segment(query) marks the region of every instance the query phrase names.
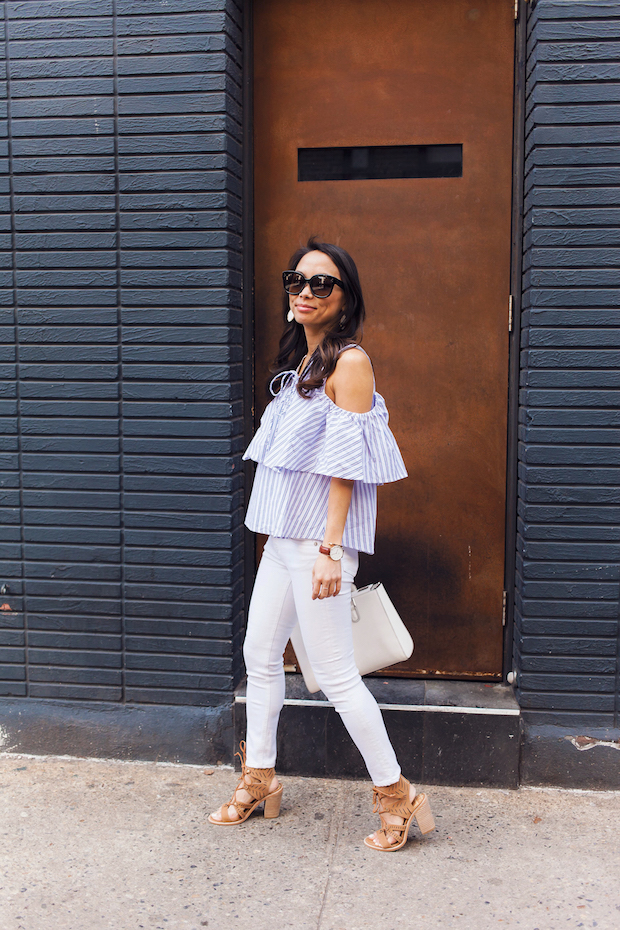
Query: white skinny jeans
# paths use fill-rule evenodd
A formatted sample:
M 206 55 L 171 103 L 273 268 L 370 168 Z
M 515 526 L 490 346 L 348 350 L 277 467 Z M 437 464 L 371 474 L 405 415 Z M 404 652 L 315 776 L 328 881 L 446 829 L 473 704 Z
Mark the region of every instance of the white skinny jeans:
M 307 654 L 318 684 L 341 717 L 346 728 L 362 755 L 373 783 L 379 787 L 394 784 L 400 778 L 400 769 L 376 701 L 363 682 L 354 661 L 350 604 L 351 588 L 358 566 L 358 551 L 347 548 L 342 563 L 342 586 L 339 596 L 311 600 L 312 570 L 318 554 L 319 542 L 270 537 L 265 547 L 256 578 L 250 605 L 244 652 L 247 675 L 247 765 L 256 768 L 272 768 L 276 760 L 276 730 L 285 695 L 285 679 L 282 656 L 292 630 L 298 619 Z

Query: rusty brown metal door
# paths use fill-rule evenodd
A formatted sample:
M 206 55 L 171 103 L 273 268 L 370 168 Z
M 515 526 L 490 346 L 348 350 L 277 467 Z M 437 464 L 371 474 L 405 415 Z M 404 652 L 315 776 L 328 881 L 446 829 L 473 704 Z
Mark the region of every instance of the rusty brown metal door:
M 505 500 L 514 27 L 512 0 L 266 0 L 254 0 L 254 137 L 257 412 L 265 405 L 264 380 L 280 334 L 280 275 L 291 252 L 312 233 L 348 248 L 359 266 L 369 313 L 363 342 L 375 365 L 378 389 L 385 397 L 409 473 L 408 480 L 379 489 L 379 519 L 375 557 L 363 560 L 358 583 L 382 580 L 412 632 L 417 647 L 410 661 L 391 671 L 400 675 L 495 679 L 501 675 Z M 462 144 L 462 177 L 298 181 L 298 148 Z

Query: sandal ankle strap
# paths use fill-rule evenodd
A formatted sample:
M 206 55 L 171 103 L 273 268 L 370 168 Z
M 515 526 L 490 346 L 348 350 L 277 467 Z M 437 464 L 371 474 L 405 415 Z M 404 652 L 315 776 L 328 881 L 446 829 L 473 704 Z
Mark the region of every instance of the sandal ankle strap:
M 245 741 L 240 741 L 240 751 L 234 754 L 240 758 L 242 771 L 242 776 L 235 792 L 241 788 L 245 789 L 251 796 L 254 800 L 263 800 L 269 792 L 269 787 L 275 775 L 275 768 L 263 768 L 263 769 L 248 767 L 246 763 L 246 745 Z M 249 776 L 250 781 L 246 781 L 246 776 Z
M 400 817 L 407 818 L 411 814 L 413 807 L 413 803 L 409 798 L 410 782 L 401 775 L 398 782 L 388 786 L 373 786 L 373 812 L 381 814 L 392 814 Z

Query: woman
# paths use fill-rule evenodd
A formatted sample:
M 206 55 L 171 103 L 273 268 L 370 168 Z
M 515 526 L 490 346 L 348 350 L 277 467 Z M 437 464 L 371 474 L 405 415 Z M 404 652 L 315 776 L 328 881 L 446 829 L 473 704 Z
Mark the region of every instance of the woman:
M 364 840 L 373 850 L 392 851 L 404 846 L 414 816 L 423 833 L 435 828 L 428 801 L 402 775 L 377 703 L 361 679 L 353 657 L 350 599 L 360 551 L 374 552 L 377 485 L 407 477 L 405 468 L 390 428 L 383 398 L 375 392 L 373 370 L 367 354 L 353 341 L 361 331 L 365 310 L 357 269 L 349 254 L 339 247 L 311 239 L 291 257 L 290 270 L 283 273 L 285 327 L 269 388 L 274 396 L 244 457 L 259 462 L 245 523 L 253 531 L 268 534 L 251 601 L 244 652 L 247 674 L 247 757 L 242 743 L 242 777 L 231 800 L 208 818 L 215 825 L 241 824 L 263 800 L 265 817 L 278 817 L 282 788 L 275 775 L 276 730 L 286 691 L 282 655 L 297 620 L 317 682 L 340 716 L 361 753 L 374 783 L 375 811 L 381 815 L 382 827 Z

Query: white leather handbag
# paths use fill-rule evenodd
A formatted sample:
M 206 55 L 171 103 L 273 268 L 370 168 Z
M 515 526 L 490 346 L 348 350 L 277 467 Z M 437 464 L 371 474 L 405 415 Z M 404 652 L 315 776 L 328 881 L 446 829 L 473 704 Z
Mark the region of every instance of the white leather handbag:
M 409 658 L 413 654 L 414 646 L 412 638 L 391 601 L 382 583 L 369 584 L 361 589 L 352 588 L 351 606 L 354 655 L 356 664 L 361 675 L 385 668 Z M 304 645 L 299 625 L 297 623 L 290 637 L 307 689 L 312 693 L 320 690 L 311 667 Z

